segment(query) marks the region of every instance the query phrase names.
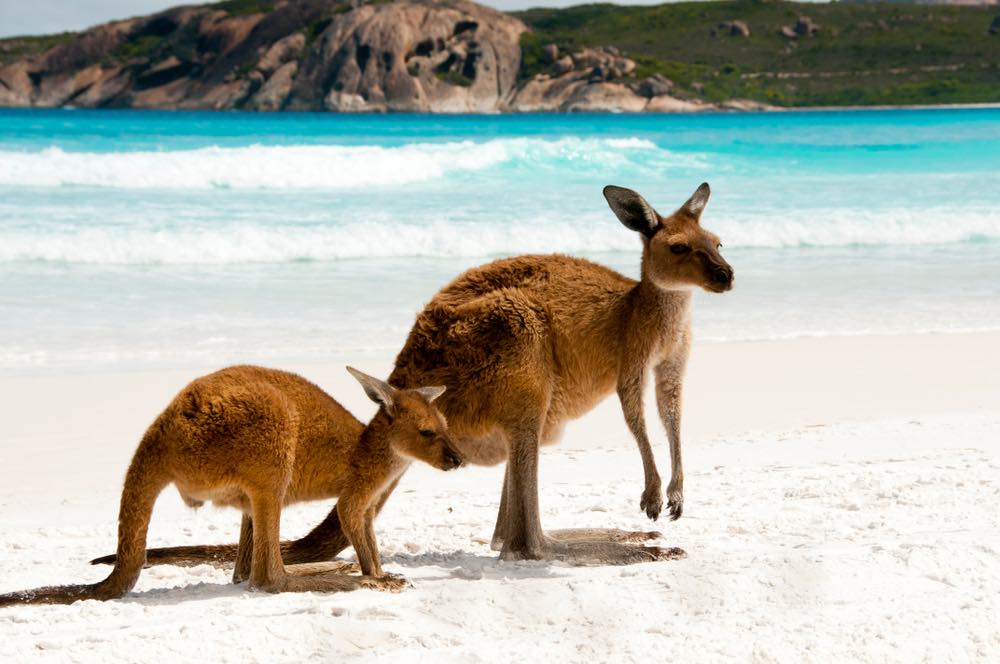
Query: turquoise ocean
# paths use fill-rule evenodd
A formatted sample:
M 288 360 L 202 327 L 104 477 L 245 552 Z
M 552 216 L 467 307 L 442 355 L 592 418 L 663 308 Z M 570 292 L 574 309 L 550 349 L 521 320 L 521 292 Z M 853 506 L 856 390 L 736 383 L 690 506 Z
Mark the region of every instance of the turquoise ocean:
M 702 223 L 720 236 L 737 278 L 731 294 L 697 296 L 694 329 L 699 340 L 763 339 L 846 334 L 937 333 L 1000 329 L 1000 109 L 676 115 L 379 116 L 51 110 L 0 110 L 0 373 L 222 366 L 234 362 L 326 362 L 391 356 L 400 348 L 414 315 L 433 292 L 467 267 L 512 254 L 554 251 L 584 256 L 637 276 L 640 241 L 616 221 L 600 194 L 605 183 L 634 187 L 664 214 L 680 204 L 704 180 L 715 192 Z

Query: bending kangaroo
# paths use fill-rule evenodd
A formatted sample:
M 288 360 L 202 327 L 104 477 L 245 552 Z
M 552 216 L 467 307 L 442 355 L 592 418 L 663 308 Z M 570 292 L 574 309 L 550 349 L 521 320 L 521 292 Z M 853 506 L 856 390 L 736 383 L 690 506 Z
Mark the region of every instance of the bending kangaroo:
M 394 591 L 402 588 L 406 581 L 382 572 L 372 520 L 414 458 L 446 471 L 462 464 L 449 439 L 444 418 L 431 403 L 446 390 L 442 386 L 397 390 L 382 381 L 348 368 L 380 410 L 366 427 L 317 386 L 294 374 L 252 366 L 234 366 L 197 379 L 184 388 L 147 430 L 128 468 L 121 499 L 117 553 L 112 574 L 96 584 L 47 587 L 0 595 L 0 606 L 22 603 L 70 603 L 83 599 L 114 599 L 133 589 L 144 563 L 146 535 L 155 499 L 172 482 L 192 507 L 208 500 L 244 511 L 233 582 L 249 579 L 250 588 L 268 591 L 345 591 L 363 587 Z M 363 577 L 342 573 L 352 565 L 285 569 L 279 547 L 280 511 L 285 504 L 340 496 L 337 508 L 345 537 L 354 546 Z
M 691 341 L 690 307 L 693 288 L 719 293 L 732 289 L 734 271 L 719 253 L 719 238 L 699 225 L 711 191 L 706 182 L 673 214 L 661 217 L 638 193 L 615 185 L 604 188 L 604 197 L 623 225 L 638 234 L 642 244 L 641 278 L 638 282 L 590 261 L 558 255 L 507 258 L 467 271 L 437 293 L 419 314 L 388 382 L 395 385 L 444 384 L 451 387 L 437 404 L 448 419 L 453 441 L 467 462 L 490 465 L 508 460 L 493 542 L 503 558 L 561 559 L 573 562 L 626 563 L 683 556 L 682 550 L 630 545 L 657 535 L 604 529 L 584 529 L 543 533 L 540 522 L 537 491 L 538 446 L 555 442 L 565 422 L 585 413 L 612 392 L 617 392 L 627 422 L 642 455 L 645 480 L 640 506 L 654 521 L 662 510 L 662 487 L 644 422 L 643 394 L 648 371 L 653 372 L 659 413 L 669 439 L 672 471 L 667 493 L 670 518 L 679 519 L 684 508 L 680 429 L 682 381 Z M 286 561 L 309 562 L 331 559 L 347 545 L 337 509 L 304 538 L 281 545 Z M 168 563 L 231 560 L 236 547 L 223 545 L 151 550 L 150 561 Z

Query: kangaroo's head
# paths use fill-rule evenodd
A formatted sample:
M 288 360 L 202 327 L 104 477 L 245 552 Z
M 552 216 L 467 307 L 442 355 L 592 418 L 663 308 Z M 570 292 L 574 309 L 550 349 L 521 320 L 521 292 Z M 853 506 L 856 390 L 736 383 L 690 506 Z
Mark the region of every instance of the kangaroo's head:
M 387 434 L 389 444 L 396 453 L 408 458 L 419 460 L 442 470 L 449 470 L 459 467 L 463 462 L 450 439 L 445 418 L 433 403 L 447 389 L 442 386 L 411 389 L 398 389 L 381 380 L 363 373 L 348 366 L 348 371 L 359 381 L 368 397 L 384 409 L 389 418 Z
M 603 193 L 610 206 L 624 226 L 639 233 L 643 241 L 642 278 L 665 290 L 681 290 L 699 287 L 711 292 L 720 293 L 730 290 L 733 285 L 734 271 L 718 252 L 721 246 L 719 237 L 700 226 L 700 217 L 710 197 L 710 187 L 704 182 L 677 211 L 666 217 L 659 215 L 643 197 L 631 189 L 610 185 L 605 187 Z

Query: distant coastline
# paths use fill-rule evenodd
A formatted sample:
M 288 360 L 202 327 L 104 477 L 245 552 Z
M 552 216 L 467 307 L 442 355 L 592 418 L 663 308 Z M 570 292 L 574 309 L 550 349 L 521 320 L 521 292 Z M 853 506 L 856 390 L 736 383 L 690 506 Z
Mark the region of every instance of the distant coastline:
M 50 107 L 278 111 L 477 113 L 562 112 L 679 112 L 813 110 L 859 108 L 975 108 L 1000 106 L 1000 16 L 995 5 L 934 5 L 865 3 L 695 2 L 648 6 L 586 5 L 505 13 L 464 0 L 398 0 L 394 1 L 302 0 L 285 4 L 267 0 L 230 0 L 213 4 L 181 6 L 152 15 L 111 22 L 79 33 L 0 39 L 0 107 Z

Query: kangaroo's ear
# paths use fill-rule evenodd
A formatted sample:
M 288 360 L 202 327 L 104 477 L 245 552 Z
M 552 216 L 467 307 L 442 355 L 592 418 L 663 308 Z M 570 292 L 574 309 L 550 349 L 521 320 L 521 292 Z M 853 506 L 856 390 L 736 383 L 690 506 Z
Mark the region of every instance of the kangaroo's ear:
M 394 397 L 397 390 L 380 379 L 370 376 L 347 365 L 346 369 L 350 374 L 356 378 L 363 388 L 367 396 L 374 402 L 383 406 L 390 415 L 394 415 L 395 404 Z
M 624 226 L 632 230 L 641 233 L 647 237 L 651 237 L 659 227 L 659 217 L 653 208 L 635 191 L 625 188 L 612 185 L 608 185 L 603 189 L 603 193 L 610 207 Z
M 685 203 L 681 209 L 692 215 L 696 218 L 700 217 L 709 200 L 711 193 L 709 185 L 706 181 L 700 185 L 694 193 Z
M 422 387 L 414 390 L 423 397 L 430 403 L 442 395 L 446 390 L 446 386 L 433 386 L 429 387 Z

